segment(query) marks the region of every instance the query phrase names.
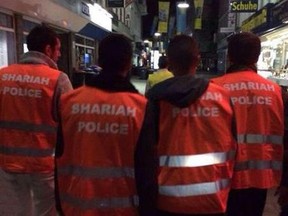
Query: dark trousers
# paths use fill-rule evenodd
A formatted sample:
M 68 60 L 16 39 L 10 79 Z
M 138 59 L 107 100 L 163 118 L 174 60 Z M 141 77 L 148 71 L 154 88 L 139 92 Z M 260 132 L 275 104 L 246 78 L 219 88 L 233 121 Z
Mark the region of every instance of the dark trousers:
M 281 211 L 279 216 L 288 216 L 288 205 L 284 205 L 286 206 L 281 207 Z
M 228 201 L 227 212 L 227 216 L 262 216 L 263 214 L 264 209 L 266 201 L 267 193 L 267 189 L 248 188 L 250 189 L 240 189 L 238 190 L 234 189 L 230 191 Z
M 159 210 L 157 216 L 225 216 L 225 214 L 224 213 L 216 214 L 185 214 L 177 213 L 173 213 L 162 211 Z

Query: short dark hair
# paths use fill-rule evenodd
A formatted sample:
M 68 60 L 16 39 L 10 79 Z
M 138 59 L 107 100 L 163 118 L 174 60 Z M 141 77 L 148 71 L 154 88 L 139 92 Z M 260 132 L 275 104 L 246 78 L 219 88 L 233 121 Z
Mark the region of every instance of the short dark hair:
M 167 68 L 168 66 L 168 60 L 167 56 L 160 56 L 158 61 L 158 65 L 160 69 Z
M 199 50 L 198 45 L 196 41 L 193 37 L 186 35 L 176 35 L 170 42 L 168 46 L 168 57 L 169 67 L 174 74 L 175 71 L 179 72 L 183 72 L 183 74 L 177 74 L 179 75 L 183 75 L 189 71 L 192 66 L 197 66 L 199 58 Z
M 53 48 L 57 45 L 57 37 L 59 40 L 59 37 L 55 31 L 48 27 L 44 25 L 40 25 L 35 27 L 30 31 L 30 32 L 27 37 L 27 46 L 29 51 L 36 51 L 44 53 L 45 49 L 46 46 L 49 45 Z
M 258 60 L 261 50 L 261 42 L 258 36 L 250 32 L 243 32 L 231 36 L 228 40 L 228 55 L 231 62 L 235 64 L 239 64 L 248 65 L 255 64 Z
M 133 52 L 132 45 L 131 41 L 125 36 L 121 34 L 113 33 L 111 33 L 107 36 L 100 42 L 99 47 L 99 64 L 103 69 L 104 70 L 112 72 L 116 72 L 126 70 L 132 63 L 132 56 Z

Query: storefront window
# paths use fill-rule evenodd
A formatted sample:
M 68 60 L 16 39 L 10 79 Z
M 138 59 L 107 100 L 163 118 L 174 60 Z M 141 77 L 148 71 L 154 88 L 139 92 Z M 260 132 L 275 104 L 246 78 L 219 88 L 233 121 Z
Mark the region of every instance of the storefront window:
M 95 64 L 95 41 L 92 39 L 88 38 L 78 35 L 77 34 L 75 38 L 76 46 L 76 65 L 78 70 L 83 70 Z
M 0 14 L 0 68 L 4 67 L 16 62 L 16 51 L 14 37 L 13 20 L 13 16 L 1 13 Z M 9 45 L 9 50 L 8 47 L 8 43 Z
M 271 71 L 274 75 L 279 76 L 283 75 L 287 73 L 288 61 L 288 35 L 287 38 L 283 38 L 279 37 L 272 40 L 269 40 L 261 43 L 262 48 L 261 53 L 259 57 L 257 65 L 259 70 L 267 71 Z

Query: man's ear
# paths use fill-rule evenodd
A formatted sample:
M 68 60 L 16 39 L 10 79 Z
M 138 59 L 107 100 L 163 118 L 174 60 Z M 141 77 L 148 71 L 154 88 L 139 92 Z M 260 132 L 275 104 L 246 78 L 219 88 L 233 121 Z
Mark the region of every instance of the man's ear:
M 194 63 L 193 67 L 197 68 L 201 60 L 201 55 L 200 54 L 198 55 L 197 56 L 195 60 L 195 65 Z
M 50 57 L 53 52 L 52 53 L 52 49 L 50 45 L 46 45 L 44 50 L 44 54 L 45 54 Z

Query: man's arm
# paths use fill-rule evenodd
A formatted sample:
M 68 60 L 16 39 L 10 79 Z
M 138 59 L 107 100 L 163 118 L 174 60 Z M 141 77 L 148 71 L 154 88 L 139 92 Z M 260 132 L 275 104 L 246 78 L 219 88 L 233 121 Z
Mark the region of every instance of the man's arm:
M 276 193 L 279 194 L 278 202 L 280 206 L 287 206 L 288 204 L 288 94 L 287 92 L 283 90 L 282 93 L 283 102 L 284 106 L 284 137 L 283 142 L 284 148 L 283 165 L 282 176 L 281 180 L 280 187 L 278 188 Z
M 55 91 L 53 101 L 53 112 L 52 114 L 56 122 L 58 122 L 57 140 L 55 152 L 56 157 L 60 157 L 63 153 L 64 149 L 64 146 L 62 134 L 62 128 L 60 112 L 60 103 L 61 95 L 73 89 L 72 85 L 67 75 L 66 74 L 61 72 L 59 77 L 58 80 Z
M 134 160 L 135 160 L 135 176 L 137 189 L 139 197 L 139 210 L 140 216 L 152 216 L 156 215 L 156 206 L 158 190 L 157 181 L 157 169 L 159 164 L 157 154 L 156 148 L 158 137 L 158 106 L 148 101 L 145 115 L 143 124 L 138 141 L 136 148 Z

